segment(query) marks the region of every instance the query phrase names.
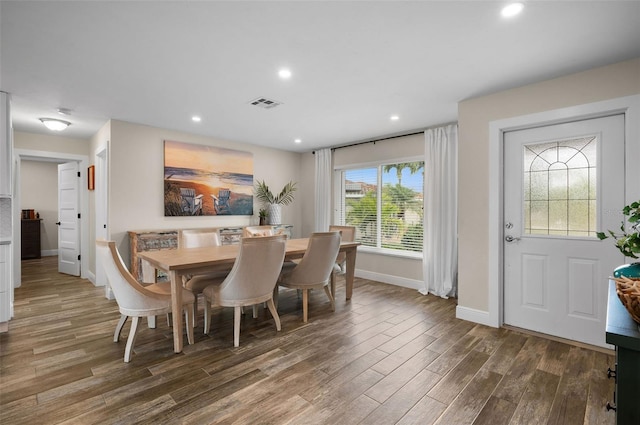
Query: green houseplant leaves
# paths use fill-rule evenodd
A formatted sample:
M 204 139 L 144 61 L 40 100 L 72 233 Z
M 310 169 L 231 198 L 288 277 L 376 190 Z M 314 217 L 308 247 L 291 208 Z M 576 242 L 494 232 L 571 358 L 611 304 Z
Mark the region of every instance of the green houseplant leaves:
M 624 207 L 622 213 L 626 216 L 628 216 L 627 220 L 629 223 L 628 230 L 623 220 L 620 229 L 620 234 L 608 229 L 607 234 L 603 232 L 597 232 L 597 237 L 601 240 L 611 237 L 616 239 L 616 246 L 624 256 L 639 259 L 638 254 L 640 254 L 640 201 L 636 201 L 631 204 Z

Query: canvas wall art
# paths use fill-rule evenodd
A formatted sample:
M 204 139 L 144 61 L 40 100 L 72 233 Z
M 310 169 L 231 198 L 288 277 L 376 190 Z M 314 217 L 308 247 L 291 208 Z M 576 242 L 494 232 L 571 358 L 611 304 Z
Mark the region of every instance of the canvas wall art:
M 210 146 L 164 140 L 164 202 L 165 216 L 253 215 L 253 153 Z

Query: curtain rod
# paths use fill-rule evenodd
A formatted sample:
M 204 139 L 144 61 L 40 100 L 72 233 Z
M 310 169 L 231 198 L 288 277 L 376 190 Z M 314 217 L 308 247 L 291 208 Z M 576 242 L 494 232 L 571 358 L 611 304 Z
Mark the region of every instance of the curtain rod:
M 339 149 L 351 147 L 359 145 L 371 143 L 375 144 L 377 142 L 389 140 L 396 138 L 414 135 L 420 134 L 424 133 L 424 131 L 440 127 L 445 127 L 453 124 L 457 124 L 457 121 L 447 123 L 435 125 L 424 128 L 420 130 L 415 130 L 409 133 L 405 133 L 394 135 L 372 140 L 358 142 L 354 143 L 330 148 L 332 152 Z M 311 152 L 315 155 L 315 150 Z

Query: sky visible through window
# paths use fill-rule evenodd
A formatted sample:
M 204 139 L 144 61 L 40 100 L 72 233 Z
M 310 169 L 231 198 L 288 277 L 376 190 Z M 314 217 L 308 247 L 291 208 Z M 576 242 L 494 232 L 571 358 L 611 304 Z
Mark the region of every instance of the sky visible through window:
M 422 168 L 419 172 L 412 174 L 408 168 L 402 170 L 402 185 L 406 187 L 418 187 L 422 186 L 423 174 Z M 376 177 L 377 169 L 375 168 L 366 169 L 365 173 L 362 172 L 365 170 L 358 170 L 358 180 L 353 180 L 350 175 L 349 171 L 346 172 L 347 179 L 354 181 L 363 180 L 366 182 L 376 183 Z M 391 170 L 383 173 L 383 181 L 394 185 L 398 183 L 397 174 L 396 169 Z M 361 178 L 366 175 L 366 180 Z

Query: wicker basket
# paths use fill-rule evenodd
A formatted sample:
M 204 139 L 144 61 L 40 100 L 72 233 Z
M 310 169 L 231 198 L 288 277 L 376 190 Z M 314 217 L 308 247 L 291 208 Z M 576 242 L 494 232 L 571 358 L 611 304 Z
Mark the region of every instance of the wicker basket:
M 631 279 L 624 276 L 620 278 L 614 278 L 616 285 L 616 291 L 620 300 L 635 322 L 640 323 L 640 280 Z

